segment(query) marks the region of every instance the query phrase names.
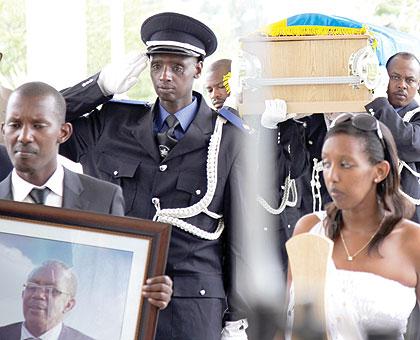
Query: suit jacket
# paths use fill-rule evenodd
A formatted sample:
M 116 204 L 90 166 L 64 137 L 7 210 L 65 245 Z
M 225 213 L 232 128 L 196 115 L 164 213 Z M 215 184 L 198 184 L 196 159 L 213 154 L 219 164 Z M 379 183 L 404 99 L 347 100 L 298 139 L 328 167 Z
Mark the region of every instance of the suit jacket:
M 403 118 L 405 114 L 419 106 L 415 100 L 398 112 L 391 105 L 386 98 L 379 97 L 364 107 L 369 112 L 374 113 L 375 117 L 389 128 L 395 140 L 399 159 L 405 161 L 409 167 L 416 171 L 420 171 L 420 113 L 416 113 L 409 122 L 404 122 Z M 401 175 L 401 187 L 403 191 L 412 197 L 420 200 L 420 184 L 418 179 L 410 173 L 407 169 L 403 168 Z M 416 206 L 416 211 L 412 219 L 419 224 L 420 221 L 420 206 Z
M 20 340 L 21 334 L 22 322 L 20 322 L 0 327 L 0 340 Z M 58 340 L 92 340 L 94 339 L 74 329 L 63 324 L 62 332 L 61 330 Z
M 207 191 L 206 163 L 209 141 L 214 129 L 217 112 L 209 108 L 200 94 L 194 93 L 198 101 L 198 111 L 184 137 L 178 142 L 165 159 L 161 161 L 153 130 L 153 121 L 158 105 L 158 100 L 153 107 L 145 103 L 117 102 L 111 101 L 86 116 L 78 117 L 86 112 L 67 112 L 67 118 L 73 124 L 74 132 L 69 141 L 62 145 L 60 151 L 64 156 L 83 164 L 84 171 L 90 175 L 122 186 L 126 207 L 126 215 L 149 219 L 154 217 L 156 210 L 152 202 L 153 197 L 160 198 L 161 209 L 187 207 L 199 201 Z M 207 298 L 226 299 L 225 287 L 230 293 L 232 319 L 241 318 L 240 313 L 233 306 L 233 288 L 229 273 L 234 275 L 234 257 L 238 256 L 236 243 L 240 239 L 234 235 L 242 224 L 241 219 L 244 209 L 244 188 L 245 168 L 242 157 L 242 143 L 243 133 L 228 122 L 224 127 L 219 156 L 217 189 L 208 210 L 224 215 L 225 231 L 218 240 L 211 241 L 201 239 L 175 227 L 172 231 L 167 267 L 167 273 L 174 280 L 173 297 L 203 299 L 201 309 L 186 311 L 190 308 L 197 308 L 197 303 L 191 303 L 183 312 L 184 317 L 179 320 L 179 329 L 184 328 L 188 318 L 196 318 L 200 324 L 191 328 L 201 329 L 201 338 L 205 334 L 206 320 L 214 312 L 203 307 Z M 203 213 L 184 220 L 207 231 L 213 232 L 217 227 L 218 221 Z M 219 324 L 210 323 L 220 339 L 221 317 L 214 317 Z M 158 329 L 163 326 L 164 309 L 160 314 Z M 171 333 L 172 339 L 177 337 Z
M 124 216 L 124 202 L 121 189 L 117 186 L 94 178 L 86 175 L 75 173 L 65 168 L 64 169 L 63 208 L 90 211 L 100 213 Z M 5 199 L 12 200 L 11 177 L 10 173 L 0 184 L 0 199 Z
M 12 171 L 13 167 L 13 166 L 7 153 L 5 146 L 0 144 L 0 181 L 7 177 L 8 174 Z

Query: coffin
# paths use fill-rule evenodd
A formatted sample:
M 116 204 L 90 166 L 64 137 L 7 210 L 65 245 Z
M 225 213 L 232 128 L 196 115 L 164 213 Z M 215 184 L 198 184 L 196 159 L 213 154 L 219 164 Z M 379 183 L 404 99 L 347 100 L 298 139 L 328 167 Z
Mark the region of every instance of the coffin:
M 242 38 L 241 42 L 245 60 L 252 65 L 260 64 L 258 75 L 248 78 L 246 76 L 241 79 L 243 85 L 241 110 L 242 115 L 261 114 L 265 108 L 264 100 L 278 98 L 287 101 L 287 113 L 303 115 L 314 113 L 333 112 L 365 112 L 364 106 L 373 98 L 369 90 L 349 74 L 349 60 L 352 54 L 367 46 L 369 42 L 369 35 L 356 35 L 323 35 L 301 36 L 261 37 Z M 251 60 L 257 58 L 258 62 Z

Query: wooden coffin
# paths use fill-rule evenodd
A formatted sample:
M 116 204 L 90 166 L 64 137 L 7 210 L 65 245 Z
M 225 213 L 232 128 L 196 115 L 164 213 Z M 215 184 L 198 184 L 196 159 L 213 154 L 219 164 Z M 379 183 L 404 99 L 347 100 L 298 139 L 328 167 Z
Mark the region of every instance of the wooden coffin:
M 355 85 L 345 79 L 352 78 L 349 74 L 349 57 L 355 52 L 369 44 L 369 37 L 365 35 L 332 35 L 330 36 L 298 36 L 245 38 L 241 40 L 243 51 L 259 59 L 261 66 L 261 74 L 257 79 L 257 83 L 277 81 L 288 83 L 283 85 L 267 85 L 256 84 L 244 87 L 243 92 L 242 104 L 240 107 L 241 113 L 245 115 L 262 113 L 265 107 L 264 100 L 278 98 L 287 101 L 288 113 L 299 113 L 348 112 L 364 112 L 364 107 L 371 99 L 371 95 L 368 89 L 363 85 Z M 338 80 L 346 82 L 341 84 L 326 84 L 325 79 L 329 82 Z M 294 84 L 288 84 L 291 80 Z

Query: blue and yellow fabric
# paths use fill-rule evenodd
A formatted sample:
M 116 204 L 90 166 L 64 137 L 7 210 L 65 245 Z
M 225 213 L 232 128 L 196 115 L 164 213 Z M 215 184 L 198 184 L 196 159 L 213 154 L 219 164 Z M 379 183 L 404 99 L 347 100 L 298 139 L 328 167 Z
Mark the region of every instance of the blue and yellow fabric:
M 293 16 L 263 27 L 260 31 L 261 34 L 271 37 L 282 36 L 330 35 L 368 35 L 371 37 L 370 41 L 373 48 L 375 49 L 378 59 L 380 65 L 385 65 L 386 61 L 394 54 L 401 51 L 410 52 L 420 58 L 420 39 L 412 35 L 394 30 L 389 28 L 363 23 L 347 18 L 314 13 L 306 13 Z

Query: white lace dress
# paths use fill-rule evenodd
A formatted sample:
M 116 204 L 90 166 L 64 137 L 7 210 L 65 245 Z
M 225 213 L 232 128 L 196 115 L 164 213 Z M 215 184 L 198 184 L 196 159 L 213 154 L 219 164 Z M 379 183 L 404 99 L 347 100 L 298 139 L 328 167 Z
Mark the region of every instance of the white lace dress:
M 415 306 L 416 300 L 415 288 L 407 287 L 396 281 L 371 273 L 336 269 L 331 259 L 326 289 L 326 314 L 327 330 L 332 340 L 357 340 L 366 339 L 366 332 L 398 332 L 398 338 L 403 339 L 403 335 L 406 331 L 407 321 L 411 312 Z M 322 223 L 325 213 L 319 216 L 321 221 L 311 229 L 310 234 L 326 235 Z

